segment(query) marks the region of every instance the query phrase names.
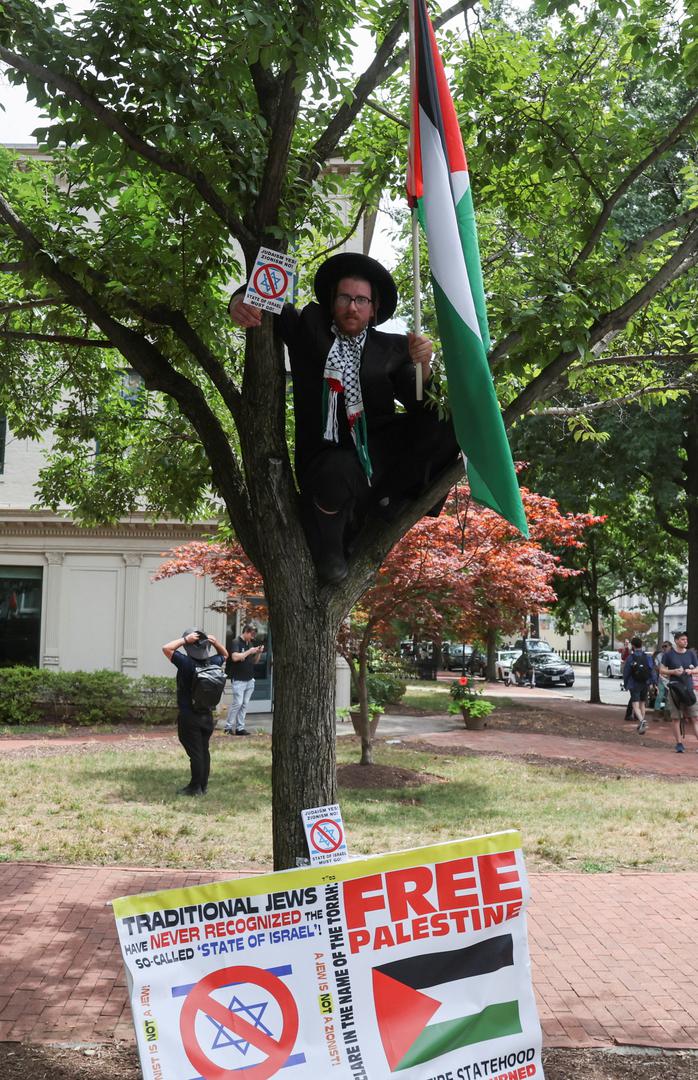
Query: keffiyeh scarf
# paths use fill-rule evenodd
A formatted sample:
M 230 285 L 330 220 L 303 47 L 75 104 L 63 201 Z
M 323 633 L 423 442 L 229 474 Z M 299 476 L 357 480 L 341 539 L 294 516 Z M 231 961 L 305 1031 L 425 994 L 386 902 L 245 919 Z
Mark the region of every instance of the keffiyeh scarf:
M 360 384 L 360 369 L 361 357 L 368 330 L 355 337 L 345 336 L 333 322 L 331 329 L 335 337 L 328 354 L 324 370 L 323 407 L 324 439 L 338 444 L 339 439 L 337 410 L 339 393 L 343 392 L 347 419 L 360 462 L 369 482 L 373 471 L 368 451 L 366 424 Z

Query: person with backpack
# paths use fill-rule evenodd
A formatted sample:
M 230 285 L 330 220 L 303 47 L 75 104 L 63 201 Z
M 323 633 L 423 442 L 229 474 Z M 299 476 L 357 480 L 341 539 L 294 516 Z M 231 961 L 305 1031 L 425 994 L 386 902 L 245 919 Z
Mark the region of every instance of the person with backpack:
M 228 735 L 246 736 L 250 734 L 245 725 L 247 709 L 255 686 L 254 669 L 264 650 L 264 645 L 257 646 L 251 645 L 257 630 L 250 623 L 242 627 L 241 633 L 232 643 L 226 670 L 231 679 L 232 687 L 232 701 L 228 710 L 224 731 Z
M 637 724 L 637 730 L 639 734 L 644 734 L 646 730 L 646 723 L 645 714 L 649 688 L 654 683 L 656 675 L 652 657 L 644 651 L 642 639 L 636 636 L 631 639 L 632 648 L 625 660 L 623 671 L 623 679 L 625 687 L 629 691 L 633 714 Z
M 189 758 L 191 775 L 189 784 L 177 792 L 181 795 L 198 797 L 206 794 L 210 769 L 209 742 L 214 729 L 213 710 L 220 700 L 225 686 L 225 673 L 223 667 L 228 654 L 224 646 L 202 630 L 192 627 L 184 631 L 181 637 L 162 646 L 163 654 L 177 669 L 178 738 Z
M 696 739 L 698 739 L 698 705 L 693 685 L 693 673 L 698 673 L 698 657 L 694 649 L 688 649 L 688 637 L 685 630 L 677 630 L 674 634 L 674 646 L 662 654 L 660 665 L 660 674 L 668 679 L 667 692 L 667 699 L 675 742 L 675 751 L 682 754 L 685 750 L 682 730 L 687 719 L 691 721 Z

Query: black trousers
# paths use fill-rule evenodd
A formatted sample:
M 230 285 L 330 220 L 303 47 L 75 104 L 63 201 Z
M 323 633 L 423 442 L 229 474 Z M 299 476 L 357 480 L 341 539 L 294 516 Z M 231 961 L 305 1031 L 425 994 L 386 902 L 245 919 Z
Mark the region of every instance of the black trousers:
M 206 790 L 210 771 L 210 761 L 209 742 L 214 729 L 214 721 L 211 711 L 204 713 L 194 714 L 180 712 L 178 716 L 178 737 L 190 760 L 191 778 L 191 787 Z
M 337 511 L 354 506 L 361 512 L 371 503 L 387 497 L 413 497 L 420 493 L 430 481 L 457 458 L 459 450 L 450 419 L 439 419 L 436 410 L 426 408 L 414 414 L 397 414 L 377 430 L 369 432 L 369 449 L 373 470 L 370 487 L 353 445 L 326 444 L 299 474 L 299 484 L 303 495 L 317 502 L 324 510 Z

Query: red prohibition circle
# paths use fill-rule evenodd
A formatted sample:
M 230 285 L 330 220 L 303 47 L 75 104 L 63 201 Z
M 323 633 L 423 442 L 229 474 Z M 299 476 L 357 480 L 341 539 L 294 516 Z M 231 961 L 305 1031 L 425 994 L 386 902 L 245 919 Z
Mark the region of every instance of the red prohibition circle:
M 343 832 L 339 822 L 330 818 L 323 818 L 314 823 L 310 831 L 310 837 L 311 845 L 317 850 L 324 854 L 331 853 L 339 848 L 343 840 Z M 322 826 L 332 825 L 337 831 L 338 835 L 336 839 Z M 318 831 L 325 840 L 328 846 L 322 846 L 318 844 L 315 838 Z
M 186 996 L 180 1015 L 180 1032 L 185 1053 L 204 1080 L 239 1080 L 242 1070 L 245 1080 L 266 1080 L 281 1069 L 290 1055 L 297 1037 L 299 1024 L 298 1011 L 291 991 L 278 977 L 262 969 L 250 966 L 242 965 L 214 971 L 200 980 Z M 281 1009 L 283 1021 L 281 1035 L 277 1041 L 212 997 L 212 992 L 220 987 L 240 983 L 249 983 L 260 987 L 274 997 Z M 195 1031 L 195 1023 L 199 1010 L 267 1055 L 265 1060 L 243 1070 L 223 1068 L 211 1060 L 199 1045 Z
M 284 294 L 288 286 L 288 275 L 286 271 L 282 266 L 272 263 L 266 263 L 259 267 L 255 272 L 253 279 L 254 287 L 258 294 L 266 299 L 277 299 Z M 276 270 L 281 274 L 282 286 L 277 288 L 274 284 L 270 271 Z

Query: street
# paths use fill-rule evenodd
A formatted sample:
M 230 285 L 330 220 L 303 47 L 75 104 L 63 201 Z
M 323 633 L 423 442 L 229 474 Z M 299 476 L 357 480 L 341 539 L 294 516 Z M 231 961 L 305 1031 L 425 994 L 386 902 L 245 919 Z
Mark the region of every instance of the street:
M 527 699 L 539 696 L 553 696 L 588 701 L 590 692 L 590 669 L 588 665 L 574 666 L 575 682 L 574 687 L 558 686 L 551 688 L 536 687 L 532 689 L 512 686 L 506 687 L 504 683 L 488 684 L 487 693 L 491 696 L 506 696 L 514 698 L 519 695 Z M 617 678 L 611 679 L 601 674 L 599 680 L 601 703 L 611 705 L 626 705 L 628 698 L 627 692 L 623 690 L 621 681 Z M 458 677 L 458 673 L 449 673 L 448 678 Z M 445 673 L 439 677 L 446 678 Z

